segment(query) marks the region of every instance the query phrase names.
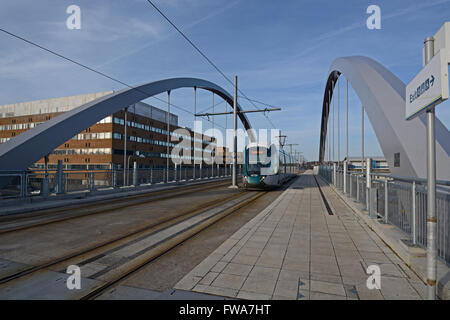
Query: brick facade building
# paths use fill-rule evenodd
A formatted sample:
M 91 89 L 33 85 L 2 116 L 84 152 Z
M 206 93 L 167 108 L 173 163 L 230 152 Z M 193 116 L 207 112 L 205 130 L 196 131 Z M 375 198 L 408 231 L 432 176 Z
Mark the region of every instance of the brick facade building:
M 55 168 L 58 160 L 62 160 L 64 169 L 109 169 L 113 165 L 117 168 L 123 168 L 124 163 L 130 167 L 135 160 L 140 168 L 159 167 L 165 167 L 168 155 L 179 141 L 170 141 L 169 146 L 169 153 L 167 153 L 167 112 L 145 103 L 140 102 L 127 108 L 125 125 L 125 110 L 112 114 L 84 130 L 54 150 L 48 157 L 49 168 Z M 67 97 L 33 101 L 0 106 L 0 143 L 4 143 L 19 134 L 74 108 L 113 92 L 101 92 L 97 93 Z M 196 133 L 197 144 L 196 148 L 197 158 L 200 153 L 210 142 L 211 138 Z M 172 132 L 179 128 L 177 115 L 171 113 L 169 117 L 170 121 L 170 135 L 180 137 Z M 194 144 L 192 140 L 192 130 L 185 128 L 190 134 L 184 137 L 191 142 L 191 155 L 194 156 Z M 45 159 L 41 159 L 32 167 L 43 168 Z

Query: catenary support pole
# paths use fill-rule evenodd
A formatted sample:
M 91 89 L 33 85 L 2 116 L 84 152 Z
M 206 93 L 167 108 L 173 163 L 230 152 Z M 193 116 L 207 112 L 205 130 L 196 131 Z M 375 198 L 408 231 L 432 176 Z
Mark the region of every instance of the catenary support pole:
M 127 106 L 124 110 L 124 155 L 123 170 L 124 168 L 123 177 L 123 186 L 125 186 L 127 174 L 127 170 L 128 168 L 126 166 L 127 160 L 126 162 L 127 152 L 127 112 L 128 108 Z
M 331 131 L 331 111 L 330 113 L 331 107 L 331 90 L 329 90 L 329 93 L 328 98 L 329 96 L 328 103 L 328 115 L 329 113 L 328 120 L 328 124 L 327 131 L 329 132 L 328 135 L 328 141 L 329 139 L 328 148 L 329 148 L 328 153 L 328 159 L 329 163 L 332 159 L 331 154 L 331 144 L 332 146 L 331 140 L 332 136 Z
M 166 93 L 168 93 L 168 101 L 167 120 L 167 146 L 166 151 L 167 149 L 166 162 L 166 174 L 167 174 L 166 178 L 166 182 L 169 182 L 169 178 L 170 174 L 169 173 L 169 163 L 170 153 L 169 149 L 170 137 L 170 90 Z
M 332 99 L 332 161 L 335 162 L 335 99 Z M 334 81 L 332 81 L 332 86 L 334 89 Z
M 238 80 L 236 75 L 234 78 L 234 89 L 233 110 L 233 125 L 234 129 L 233 138 L 233 161 L 232 180 L 232 185 L 233 187 L 237 187 L 237 84 L 238 86 L 237 82 Z
M 214 175 L 214 157 L 217 145 L 216 146 L 212 151 L 211 149 L 211 177 L 215 176 Z M 212 141 L 214 138 L 214 117 L 212 117 L 212 130 L 213 134 L 212 135 Z M 212 112 L 214 115 L 214 91 L 212 94 Z
M 338 158 L 337 159 L 339 165 L 341 160 L 340 155 L 340 82 L 338 77 L 338 100 L 337 119 L 337 133 L 338 147 L 337 154 Z
M 361 103 L 361 172 L 364 172 L 364 151 L 364 107 Z
M 194 149 L 193 154 L 193 180 L 195 180 L 196 176 L 196 149 L 196 140 L 195 142 L 196 136 L 195 130 L 196 116 L 196 87 L 194 87 L 194 122 L 193 129 L 194 127 L 193 138 L 193 145 Z
M 348 107 L 348 79 L 346 79 L 346 152 L 347 164 L 349 160 L 349 141 L 348 130 L 349 126 L 348 122 L 349 118 Z

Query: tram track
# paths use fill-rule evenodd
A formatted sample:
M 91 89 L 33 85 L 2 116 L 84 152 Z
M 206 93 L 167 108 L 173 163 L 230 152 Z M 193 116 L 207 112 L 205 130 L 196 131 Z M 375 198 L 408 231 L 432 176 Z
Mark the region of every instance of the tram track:
M 137 263 L 132 267 L 116 276 L 116 277 L 109 280 L 93 290 L 78 297 L 81 300 L 90 300 L 98 298 L 110 290 L 136 275 L 141 271 L 148 267 L 160 258 L 174 250 L 181 245 L 200 234 L 203 231 L 234 213 L 244 207 L 249 205 L 270 191 L 261 191 L 257 192 L 253 191 L 246 191 L 250 193 L 253 192 L 255 195 L 241 202 L 236 206 L 231 207 L 223 214 L 208 222 L 207 225 L 200 226 L 185 233 L 181 239 L 174 239 L 171 243 L 167 243 L 162 247 L 154 252 L 146 258 Z M 296 179 L 290 179 L 280 190 L 286 190 Z
M 82 300 L 91 300 L 100 296 L 108 290 L 118 285 L 127 279 L 133 276 L 148 266 L 159 258 L 170 252 L 187 241 L 193 238 L 203 231 L 230 215 L 244 207 L 249 205 L 267 193 L 267 191 L 263 191 L 257 193 L 251 197 L 247 198 L 235 205 L 231 206 L 210 218 L 192 226 L 182 233 L 178 234 L 164 242 L 160 243 L 151 250 L 148 255 L 144 256 L 140 259 L 131 263 L 126 270 L 117 274 L 98 287 L 76 298 Z
M 90 247 L 30 268 L 5 276 L 0 279 L 0 287 L 3 287 L 11 282 L 31 277 L 41 271 L 65 268 L 67 263 L 72 264 L 80 263 L 81 265 L 95 261 L 110 253 L 128 247 L 126 246 L 135 245 L 147 237 L 156 236 L 163 233 L 171 228 L 187 223 L 188 227 L 163 241 L 159 241 L 146 252 L 120 267 L 118 271 L 113 268 L 102 286 L 79 298 L 91 298 L 100 294 L 100 290 L 105 290 L 125 277 L 136 271 L 141 267 L 165 253 L 188 239 L 205 228 L 244 206 L 254 201 L 265 193 L 243 192 L 223 199 L 209 202 L 194 210 L 190 210 L 174 217 L 162 220 L 139 229 Z M 216 209 L 217 212 L 208 217 L 204 217 L 195 223 L 190 224 L 191 220 L 201 218 L 201 215 Z
M 218 182 L 214 181 L 199 185 L 189 186 L 179 190 L 173 188 L 136 195 L 123 198 L 104 200 L 98 202 L 54 208 L 55 209 L 47 209 L 26 214 L 11 215 L 0 217 L 0 235 L 46 225 L 53 223 L 65 221 L 107 212 L 154 202 L 166 200 L 177 197 L 191 194 L 197 192 L 219 188 L 229 184 L 228 180 Z

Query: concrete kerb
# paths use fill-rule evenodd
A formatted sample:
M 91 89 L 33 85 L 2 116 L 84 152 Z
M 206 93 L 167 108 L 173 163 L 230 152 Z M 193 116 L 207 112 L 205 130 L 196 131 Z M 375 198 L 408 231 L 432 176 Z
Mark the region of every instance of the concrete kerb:
M 411 248 L 406 245 L 405 244 L 404 240 L 409 238 L 409 236 L 399 230 L 393 225 L 381 223 L 376 219 L 371 218 L 359 208 L 353 200 L 346 197 L 334 186 L 326 181 L 318 175 L 315 176 L 331 188 L 352 210 L 357 216 L 363 220 L 366 225 L 378 235 L 383 242 L 390 247 L 393 251 L 413 272 L 417 274 L 422 281 L 426 284 L 426 250 L 419 248 Z M 446 264 L 438 260 L 438 297 L 443 300 L 450 300 L 450 268 L 445 265 Z

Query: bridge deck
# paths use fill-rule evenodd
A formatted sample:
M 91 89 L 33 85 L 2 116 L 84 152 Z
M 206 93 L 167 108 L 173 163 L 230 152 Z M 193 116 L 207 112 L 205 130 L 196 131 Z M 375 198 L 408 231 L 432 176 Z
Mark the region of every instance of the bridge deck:
M 181 280 L 175 287 L 177 289 L 247 299 L 423 299 L 426 294 L 426 286 L 337 195 L 334 191 L 320 180 L 316 181 L 311 172 L 307 172 L 300 177 L 275 201 L 233 235 Z M 381 270 L 381 290 L 367 288 L 367 266 L 377 264 Z M 318 181 L 333 215 L 329 214 L 318 187 Z

